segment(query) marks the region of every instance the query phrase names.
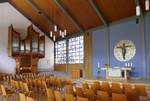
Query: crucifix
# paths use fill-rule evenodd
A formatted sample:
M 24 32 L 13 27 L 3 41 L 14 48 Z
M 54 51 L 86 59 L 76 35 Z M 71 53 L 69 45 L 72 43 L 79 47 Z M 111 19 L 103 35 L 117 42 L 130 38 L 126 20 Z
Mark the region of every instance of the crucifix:
M 127 45 L 124 43 L 123 42 L 122 46 L 116 47 L 119 48 L 120 48 L 122 52 L 123 59 L 125 60 L 126 58 L 126 54 L 128 46 L 129 47 L 133 47 L 131 45 Z

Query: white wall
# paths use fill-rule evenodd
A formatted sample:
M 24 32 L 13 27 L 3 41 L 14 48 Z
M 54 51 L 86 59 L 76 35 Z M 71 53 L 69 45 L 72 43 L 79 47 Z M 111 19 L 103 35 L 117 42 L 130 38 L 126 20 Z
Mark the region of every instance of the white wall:
M 48 37 L 45 37 L 45 58 L 39 60 L 38 68 L 40 68 L 37 70 L 41 71 L 45 71 L 54 70 L 54 43 L 51 41 L 50 40 Z
M 8 57 L 8 28 L 12 23 L 16 30 L 22 34 L 21 36 L 26 36 L 27 28 L 31 23 L 31 22 L 20 13 L 12 6 L 8 3 L 1 3 L 0 6 L 0 72 L 3 73 L 15 73 L 16 64 L 14 59 L 10 57 Z M 38 66 L 38 70 L 42 71 L 49 70 L 53 70 L 54 60 L 54 45 L 52 41 L 47 37 L 46 36 L 45 45 L 46 48 L 45 53 L 45 58 L 39 60 Z M 39 29 L 34 26 L 35 30 L 38 31 L 43 34 Z

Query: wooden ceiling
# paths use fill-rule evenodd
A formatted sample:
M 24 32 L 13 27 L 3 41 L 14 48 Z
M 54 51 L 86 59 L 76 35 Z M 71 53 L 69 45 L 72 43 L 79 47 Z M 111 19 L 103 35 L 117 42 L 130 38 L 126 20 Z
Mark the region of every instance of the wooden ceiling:
M 125 18 L 131 16 L 135 15 L 135 0 L 96 0 L 97 3 L 101 10 L 103 14 L 109 22 L 111 22 Z
M 86 31 L 90 29 L 104 25 L 102 18 L 100 18 L 96 11 L 93 7 L 90 2 L 90 0 L 10 0 L 10 3 L 18 10 L 33 22 L 33 24 L 35 24 L 46 33 L 49 33 L 50 30 L 53 30 L 53 25 L 59 25 L 57 26 L 61 29 L 67 29 L 67 30 L 69 34 L 76 33 L 83 31 Z M 120 20 L 128 17 L 135 16 L 135 9 L 136 7 L 135 0 L 93 0 L 97 7 L 100 11 L 100 12 L 103 16 L 103 17 L 108 24 L 112 22 Z M 140 0 L 140 3 L 142 7 L 144 12 L 144 0 Z M 59 37 L 59 35 L 60 34 L 56 33 L 57 35 L 55 36 Z M 59 6 L 61 5 L 62 7 Z

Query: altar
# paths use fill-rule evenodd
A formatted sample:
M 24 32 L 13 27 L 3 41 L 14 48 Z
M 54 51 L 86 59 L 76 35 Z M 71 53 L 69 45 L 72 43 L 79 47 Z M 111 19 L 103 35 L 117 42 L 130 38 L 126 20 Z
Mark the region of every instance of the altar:
M 129 72 L 132 70 L 131 67 L 117 67 L 113 68 L 101 68 L 102 72 L 103 70 L 106 71 L 106 79 L 119 79 L 128 80 L 129 76 Z

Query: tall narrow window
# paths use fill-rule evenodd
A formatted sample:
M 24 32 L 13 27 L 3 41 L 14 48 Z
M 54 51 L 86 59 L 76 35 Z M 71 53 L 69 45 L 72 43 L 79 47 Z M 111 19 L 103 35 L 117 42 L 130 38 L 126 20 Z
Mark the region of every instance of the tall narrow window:
M 66 54 L 66 40 L 62 40 L 64 41 L 59 41 L 55 43 L 55 64 L 66 64 L 66 57 L 67 59 Z
M 68 55 L 68 63 L 70 64 L 83 63 L 84 57 L 84 49 L 83 36 L 77 36 L 79 37 L 71 38 L 69 40 Z

